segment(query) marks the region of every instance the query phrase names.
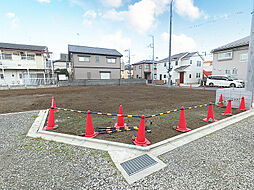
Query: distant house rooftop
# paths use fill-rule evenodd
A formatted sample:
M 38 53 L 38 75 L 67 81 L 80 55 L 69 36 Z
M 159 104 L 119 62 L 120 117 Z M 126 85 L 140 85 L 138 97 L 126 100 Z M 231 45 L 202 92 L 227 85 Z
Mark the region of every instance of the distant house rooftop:
M 133 65 L 146 64 L 153 64 L 153 60 L 144 60 L 140 61 L 136 63 L 132 64 Z M 157 63 L 159 61 L 154 61 L 154 63 Z
M 49 49 L 45 46 L 30 45 L 22 44 L 6 43 L 1 43 L 0 41 L 0 49 L 17 50 L 27 51 L 25 50 L 34 51 L 47 52 L 48 50 Z
M 248 36 L 246 37 L 245 37 L 241 39 L 235 41 L 219 47 L 215 49 L 214 48 L 211 52 L 213 53 L 219 51 L 230 49 L 243 46 L 249 45 L 249 43 L 250 37 Z
M 96 55 L 100 55 L 117 56 L 122 57 L 122 54 L 120 53 L 115 49 L 100 48 L 96 47 L 81 46 L 73 45 L 68 45 L 68 50 L 69 52 L 78 53 L 83 53 Z
M 185 55 L 189 53 L 187 52 L 181 52 L 183 53 L 179 53 L 171 56 L 171 60 L 177 60 L 184 56 Z M 165 58 L 159 61 L 160 62 L 167 62 L 168 61 L 168 57 L 166 58 Z

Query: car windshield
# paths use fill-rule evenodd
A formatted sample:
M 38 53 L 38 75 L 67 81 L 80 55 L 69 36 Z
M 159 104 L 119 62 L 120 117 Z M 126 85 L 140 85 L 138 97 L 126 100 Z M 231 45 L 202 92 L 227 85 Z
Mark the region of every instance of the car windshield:
M 228 79 L 233 80 L 239 80 L 237 78 L 230 76 L 228 76 Z

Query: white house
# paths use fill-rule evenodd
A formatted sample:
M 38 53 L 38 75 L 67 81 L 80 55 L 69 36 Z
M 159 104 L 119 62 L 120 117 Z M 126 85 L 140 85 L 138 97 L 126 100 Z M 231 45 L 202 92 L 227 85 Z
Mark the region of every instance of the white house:
M 47 59 L 49 59 L 49 55 L 48 48 L 45 46 L 26 45 L 20 44 L 0 43 L 0 86 L 11 85 L 35 85 L 51 83 L 53 81 L 49 79 L 51 70 L 51 62 Z
M 175 84 L 179 83 L 184 84 L 199 84 L 201 81 L 203 77 L 203 59 L 199 54 L 198 52 L 193 52 L 191 53 L 185 52 L 177 54 L 171 56 L 171 72 L 170 70 L 171 80 L 173 84 Z M 159 61 L 158 60 L 157 67 L 157 71 L 158 79 L 160 80 L 164 80 L 165 83 L 169 82 L 168 81 L 168 58 L 166 58 Z

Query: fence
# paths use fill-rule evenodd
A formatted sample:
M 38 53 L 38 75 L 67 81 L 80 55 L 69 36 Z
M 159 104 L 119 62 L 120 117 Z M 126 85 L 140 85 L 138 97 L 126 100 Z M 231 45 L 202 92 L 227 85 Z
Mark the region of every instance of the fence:
M 144 85 L 146 84 L 146 80 L 144 79 L 83 79 L 82 80 L 64 81 L 59 81 L 59 86 L 96 86 L 113 85 Z

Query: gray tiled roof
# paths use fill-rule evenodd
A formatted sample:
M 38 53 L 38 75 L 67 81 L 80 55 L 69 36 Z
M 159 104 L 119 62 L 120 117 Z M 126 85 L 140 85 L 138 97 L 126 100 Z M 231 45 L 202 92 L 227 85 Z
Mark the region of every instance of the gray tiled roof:
M 136 63 L 132 64 L 132 65 L 145 64 L 152 64 L 153 62 L 153 60 L 143 60 L 141 61 L 140 61 Z M 154 63 L 157 63 L 157 61 L 154 61 Z
M 92 54 L 99 55 L 103 55 L 116 56 L 120 56 L 121 58 L 122 54 L 120 53 L 115 49 L 100 48 L 96 47 L 81 46 L 73 45 L 68 45 L 68 50 L 69 52 L 80 53 Z
M 184 56 L 184 55 L 188 53 L 189 52 L 181 52 L 183 53 L 179 53 L 171 56 L 171 60 L 179 59 Z M 160 62 L 168 62 L 168 58 L 169 57 L 165 58 L 159 61 Z
M 245 37 L 241 39 L 235 41 L 219 47 L 215 49 L 214 49 L 211 51 L 212 53 L 218 51 L 225 50 L 237 47 L 244 46 L 249 44 L 249 41 L 250 37 L 248 36 L 246 37 Z
M 193 52 L 186 54 L 183 58 L 183 59 L 187 59 L 195 55 L 197 52 Z
M 21 44 L 5 43 L 0 43 L 0 48 L 5 49 L 10 49 L 25 50 L 40 51 L 46 51 L 47 49 L 47 47 L 45 46 L 29 45 Z

